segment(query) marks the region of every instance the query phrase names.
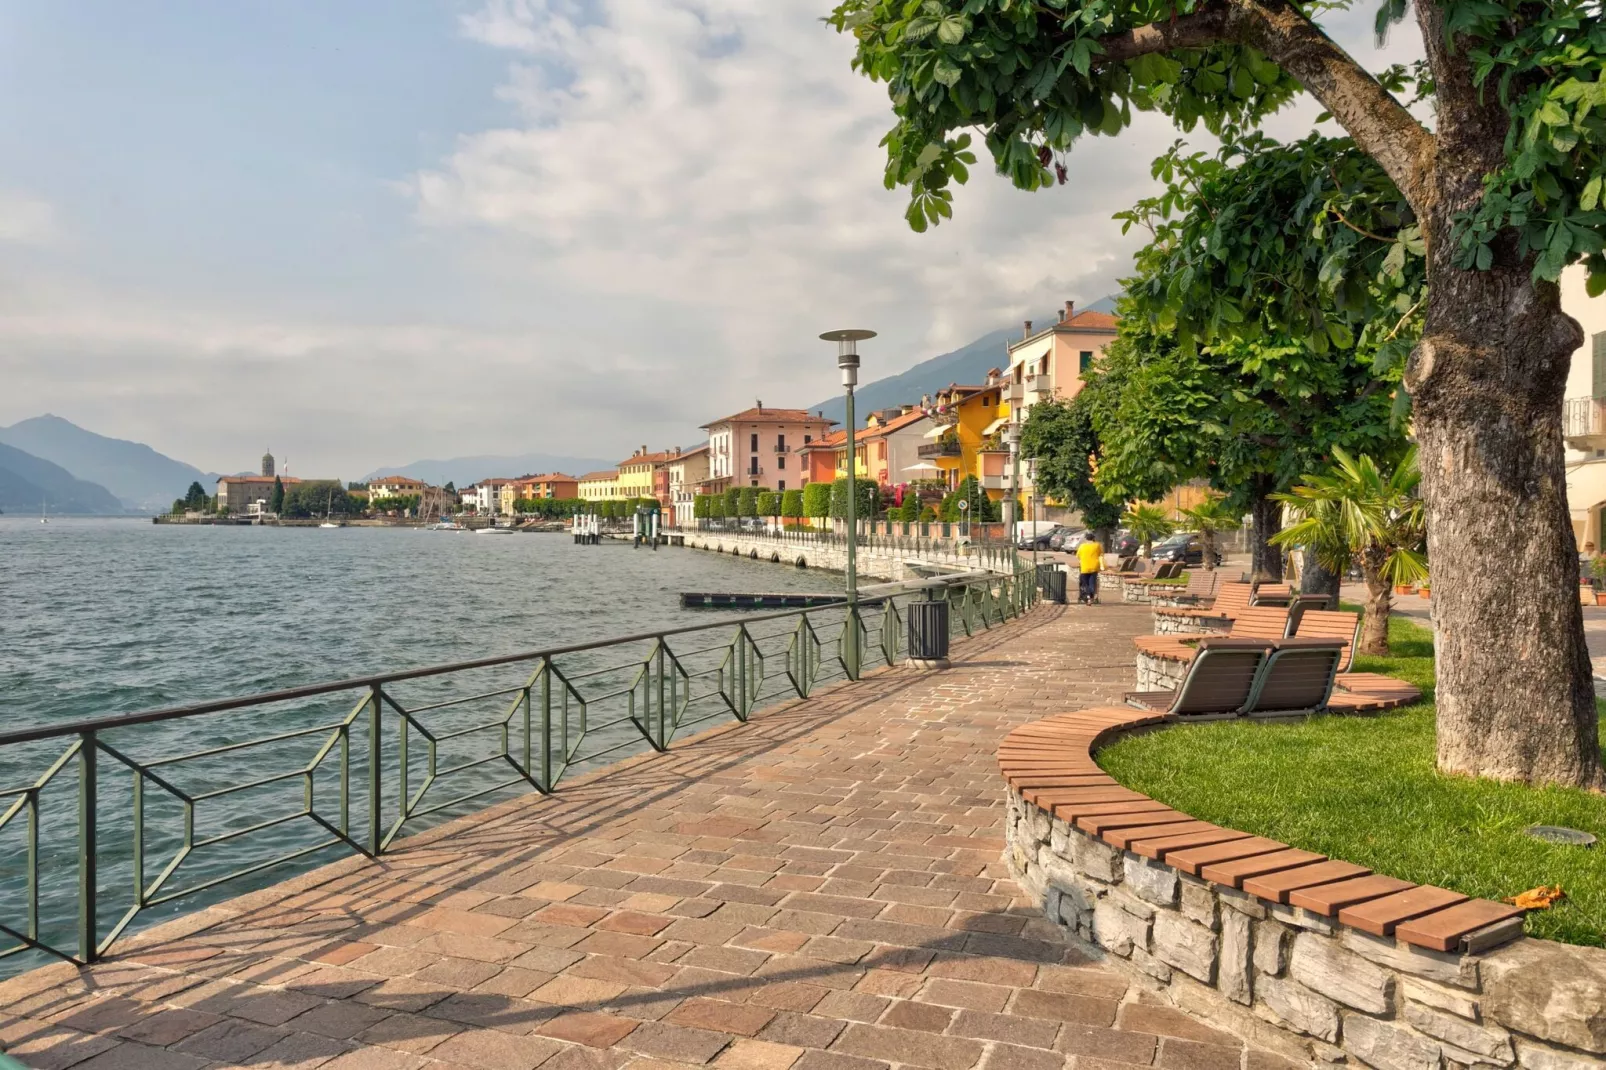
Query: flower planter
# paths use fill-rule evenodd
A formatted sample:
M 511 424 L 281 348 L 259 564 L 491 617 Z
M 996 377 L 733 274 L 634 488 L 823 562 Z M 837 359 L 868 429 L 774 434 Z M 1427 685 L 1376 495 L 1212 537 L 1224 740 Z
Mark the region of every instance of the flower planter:
M 1594 604 L 1597 606 L 1606 606 L 1606 591 L 1596 590 L 1594 598 Z
M 1420 588 L 1418 592 L 1421 598 L 1426 599 L 1430 598 L 1430 588 L 1425 586 Z
M 1411 584 L 1396 584 L 1394 587 L 1394 593 L 1398 595 L 1408 595 L 1416 592 L 1417 588 Z

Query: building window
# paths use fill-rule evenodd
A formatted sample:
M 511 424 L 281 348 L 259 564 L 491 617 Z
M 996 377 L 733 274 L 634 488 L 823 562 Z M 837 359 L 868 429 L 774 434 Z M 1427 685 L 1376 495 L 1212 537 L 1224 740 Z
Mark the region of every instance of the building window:
M 810 443 L 812 440 L 812 436 L 809 434 L 804 434 L 803 441 L 805 445 Z
M 777 491 L 786 491 L 786 480 L 779 480 L 777 486 Z
M 778 470 L 785 470 L 785 463 L 786 459 L 784 455 L 776 457 L 776 466 Z
M 776 447 L 777 452 L 784 452 L 786 449 L 785 433 L 777 434 Z
M 757 452 L 759 449 L 759 438 L 758 433 L 755 432 L 750 435 L 750 452 Z
M 755 479 L 750 482 L 750 486 L 755 487 L 755 488 L 759 486 L 759 482 Z
M 1079 351 L 1079 373 L 1085 373 L 1090 370 L 1093 360 L 1093 351 Z

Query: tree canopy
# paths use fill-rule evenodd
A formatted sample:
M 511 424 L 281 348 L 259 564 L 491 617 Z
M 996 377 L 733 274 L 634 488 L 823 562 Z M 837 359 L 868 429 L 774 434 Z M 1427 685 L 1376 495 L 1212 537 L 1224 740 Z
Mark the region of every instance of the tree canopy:
M 1021 455 L 1034 461 L 1036 490 L 1049 500 L 1075 508 L 1081 513 L 1083 522 L 1091 530 L 1113 529 L 1119 517 L 1121 506 L 1108 503 L 1093 482 L 1094 460 L 1101 448 L 1094 428 L 1091 409 L 1087 402 L 1050 400 L 1033 405 L 1022 428 Z

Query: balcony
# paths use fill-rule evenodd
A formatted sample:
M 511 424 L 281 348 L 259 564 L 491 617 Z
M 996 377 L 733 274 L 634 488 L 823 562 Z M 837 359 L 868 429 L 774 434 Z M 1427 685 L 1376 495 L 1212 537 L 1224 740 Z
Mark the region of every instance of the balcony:
M 1036 395 L 1040 399 L 1047 398 L 1053 394 L 1053 377 L 1051 373 L 1041 372 L 1033 376 L 1026 377 L 1024 385 L 1027 395 Z
M 1012 381 L 1009 385 L 1006 397 L 1011 404 L 1018 406 L 1025 400 L 1025 385 L 1021 382 L 1016 382 Z
M 917 447 L 917 456 L 923 459 L 937 457 L 961 457 L 961 447 L 957 440 L 952 441 L 943 441 L 927 444 L 922 444 Z
M 1565 402 L 1564 417 L 1564 436 L 1568 447 L 1577 450 L 1593 450 L 1606 448 L 1606 399 L 1585 397 L 1569 399 Z
M 980 480 L 982 488 L 988 490 L 998 490 L 1002 491 L 1008 489 L 1008 477 L 1005 475 L 984 474 Z

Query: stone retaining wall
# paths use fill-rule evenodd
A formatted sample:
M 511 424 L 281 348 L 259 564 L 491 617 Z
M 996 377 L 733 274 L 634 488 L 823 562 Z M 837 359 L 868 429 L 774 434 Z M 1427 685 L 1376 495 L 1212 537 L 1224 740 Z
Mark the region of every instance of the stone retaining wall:
M 1134 689 L 1138 691 L 1165 691 L 1180 688 L 1188 670 L 1188 665 L 1182 662 L 1158 657 L 1147 653 L 1139 652 L 1136 656 L 1136 684 Z
M 1166 606 L 1154 601 L 1156 607 L 1154 613 L 1154 635 L 1179 634 L 1192 634 L 1208 632 L 1229 632 L 1233 621 L 1229 617 L 1202 616 L 1189 612 L 1167 612 L 1166 608 L 1179 609 L 1190 607 Z
M 1104 843 L 1027 802 L 1013 789 L 1008 798 L 1005 853 L 1008 866 L 1023 890 L 1074 943 L 1102 950 L 1109 964 L 1124 968 L 1176 1004 L 1263 1046 L 1323 1067 L 1349 1062 L 1385 1070 L 1455 1070 L 1521 1067 L 1525 1070 L 1577 1070 L 1606 1067 L 1606 950 L 1521 938 L 1483 953 L 1436 953 L 1336 924 L 1333 919 L 1210 883 Z

